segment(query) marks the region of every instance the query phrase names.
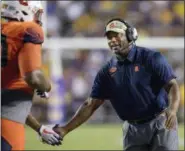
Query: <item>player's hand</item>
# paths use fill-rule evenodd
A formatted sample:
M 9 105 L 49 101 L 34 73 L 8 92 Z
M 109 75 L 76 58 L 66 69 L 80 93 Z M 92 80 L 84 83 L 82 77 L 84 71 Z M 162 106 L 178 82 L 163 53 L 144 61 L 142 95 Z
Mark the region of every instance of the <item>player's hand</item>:
M 53 126 L 48 126 L 42 125 L 39 131 L 39 134 L 43 142 L 51 145 L 61 145 L 62 137 L 53 130 Z
M 53 128 L 54 131 L 59 134 L 62 138 L 63 140 L 64 137 L 68 132 L 65 128 L 60 126 L 59 128 L 59 125 L 55 125 Z
M 165 123 L 166 128 L 169 129 L 174 129 L 176 126 L 177 119 L 176 112 L 170 109 L 166 110 L 166 113 L 167 119 Z
M 39 90 L 36 90 L 36 94 L 42 98 L 49 98 L 49 93 L 47 92 L 43 92 Z

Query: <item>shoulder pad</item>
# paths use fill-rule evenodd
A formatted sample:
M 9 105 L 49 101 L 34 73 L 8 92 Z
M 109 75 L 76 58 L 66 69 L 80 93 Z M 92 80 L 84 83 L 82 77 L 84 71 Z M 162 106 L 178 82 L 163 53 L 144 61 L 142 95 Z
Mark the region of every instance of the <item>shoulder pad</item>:
M 26 43 L 42 44 L 44 41 L 44 34 L 42 28 L 37 24 L 33 22 L 25 22 L 24 27 L 25 25 L 24 29 L 24 33 L 23 42 Z

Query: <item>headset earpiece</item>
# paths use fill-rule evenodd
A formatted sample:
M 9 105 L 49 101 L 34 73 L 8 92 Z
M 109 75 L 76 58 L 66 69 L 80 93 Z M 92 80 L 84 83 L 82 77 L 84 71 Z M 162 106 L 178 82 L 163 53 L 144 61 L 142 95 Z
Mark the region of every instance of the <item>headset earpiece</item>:
M 133 37 L 133 41 L 136 41 L 138 37 L 138 34 L 136 28 L 133 28 L 132 32 L 133 31 L 132 35 Z
M 135 43 L 136 39 L 137 41 L 138 35 L 136 28 L 132 27 L 125 21 L 121 19 L 118 21 L 121 21 L 127 26 L 126 35 L 128 41 L 130 42 L 134 41 Z

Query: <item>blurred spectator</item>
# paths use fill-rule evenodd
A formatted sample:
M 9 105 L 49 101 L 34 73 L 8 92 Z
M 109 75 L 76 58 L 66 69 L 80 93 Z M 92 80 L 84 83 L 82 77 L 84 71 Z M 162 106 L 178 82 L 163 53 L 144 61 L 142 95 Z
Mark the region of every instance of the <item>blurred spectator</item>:
M 47 23 L 48 32 L 48 36 L 60 36 L 64 37 L 77 36 L 103 36 L 104 24 L 112 17 L 120 17 L 126 20 L 134 25 L 140 32 L 140 34 L 155 36 L 155 35 L 162 36 L 184 36 L 184 1 L 47 1 L 48 5 L 47 6 L 48 19 L 52 24 Z
M 73 78 L 71 88 L 71 92 L 72 98 L 73 103 L 71 104 L 74 112 L 73 115 L 75 112 L 78 108 L 87 98 L 88 93 L 88 89 L 89 85 L 87 83 L 86 79 L 84 77 L 84 73 L 79 71 L 78 73 L 77 71 L 77 75 Z
M 47 26 L 47 35 L 48 37 L 52 36 L 56 37 L 60 35 L 58 32 L 59 30 L 60 25 L 61 27 L 59 20 L 59 18 L 57 18 L 56 13 L 56 1 L 47 1 L 47 23 L 48 21 Z

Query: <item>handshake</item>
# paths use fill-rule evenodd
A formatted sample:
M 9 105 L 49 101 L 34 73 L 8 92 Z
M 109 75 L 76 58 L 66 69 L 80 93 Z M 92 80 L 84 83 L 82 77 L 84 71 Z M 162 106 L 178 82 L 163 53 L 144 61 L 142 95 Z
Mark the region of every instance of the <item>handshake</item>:
M 39 130 L 38 132 L 39 134 L 40 140 L 44 143 L 54 146 L 56 145 L 58 146 L 62 144 L 61 142 L 63 141 L 63 137 L 67 134 L 62 128 L 61 126 L 60 128 L 58 124 L 55 125 L 49 126 L 42 125 Z
M 63 141 L 63 137 L 67 134 L 65 130 L 63 130 L 65 129 L 61 127 L 60 128 L 58 124 L 54 125 L 41 125 L 41 126 L 38 131 L 39 137 L 42 142 L 47 144 L 55 146 L 56 144 L 57 146 L 62 144 L 61 142 Z M 44 98 L 48 99 L 49 97 L 49 93 L 47 92 L 43 92 L 39 90 L 37 90 L 35 91 L 38 96 L 40 96 L 40 98 Z
M 61 126 L 60 128 L 58 124 L 55 125 L 41 125 L 41 126 L 37 132 L 38 132 L 40 140 L 44 143 L 55 146 L 55 145 L 59 145 L 63 144 L 61 143 L 66 133 Z M 49 97 L 49 92 L 43 92 L 39 90 L 36 90 L 35 93 L 41 98 L 43 98 L 48 99 Z

